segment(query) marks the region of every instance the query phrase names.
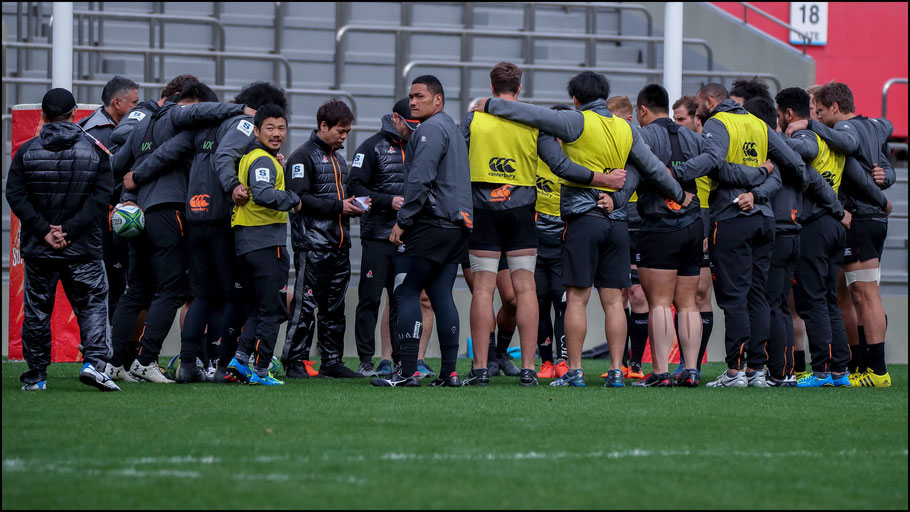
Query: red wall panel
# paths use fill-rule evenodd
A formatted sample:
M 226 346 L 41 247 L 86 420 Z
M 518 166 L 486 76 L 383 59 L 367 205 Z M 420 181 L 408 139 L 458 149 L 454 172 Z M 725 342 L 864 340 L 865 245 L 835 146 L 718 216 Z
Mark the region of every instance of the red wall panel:
M 816 82 L 823 83 L 833 80 L 847 83 L 854 92 L 857 113 L 873 117 L 881 117 L 881 94 L 884 83 L 890 78 L 908 76 L 908 3 L 868 2 L 828 2 L 828 45 L 807 47 L 807 53 L 817 61 Z M 890 89 L 887 118 L 895 124 L 895 137 L 908 138 L 908 89 L 906 84 L 896 84 Z M 784 42 L 788 42 L 788 30 L 751 11 L 747 17 L 750 25 Z M 789 24 L 789 2 L 751 2 L 751 4 Z M 713 2 L 716 6 L 742 20 L 743 7 L 737 3 Z M 802 45 L 792 45 L 800 50 Z

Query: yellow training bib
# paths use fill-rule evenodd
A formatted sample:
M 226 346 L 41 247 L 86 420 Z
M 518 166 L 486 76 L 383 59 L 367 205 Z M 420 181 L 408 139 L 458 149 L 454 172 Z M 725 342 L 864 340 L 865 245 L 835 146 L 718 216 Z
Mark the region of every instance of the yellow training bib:
M 609 173 L 615 168 L 624 168 L 633 142 L 631 128 L 627 121 L 616 116 L 606 117 L 600 115 L 593 111 L 583 111 L 584 119 L 584 130 L 581 136 L 575 141 L 563 144 L 563 149 L 568 158 L 574 162 L 587 168 L 596 173 Z M 612 192 L 616 189 L 577 184 L 561 179 L 560 183 L 582 188 L 592 188 Z
M 506 184 L 518 186 L 534 186 L 538 167 L 537 143 L 538 129 L 523 124 L 484 113 L 475 113 L 470 125 L 470 136 L 469 155 L 471 182 Z
M 288 222 L 288 212 L 278 211 L 261 206 L 250 200 L 243 206 L 234 205 L 231 221 L 231 226 L 261 226 Z M 239 164 L 238 175 L 239 181 L 249 190 L 249 180 L 251 172 L 256 180 L 270 181 L 269 173 L 274 171 L 268 168 L 259 168 L 251 170 L 249 166 L 260 157 L 265 156 L 272 160 L 276 174 L 275 179 L 275 190 L 285 190 L 284 173 L 283 169 L 275 157 L 260 147 L 243 156 Z
M 545 162 L 539 159 L 537 170 L 536 186 L 537 190 L 536 211 L 556 217 L 560 217 L 560 188 L 559 179 L 550 169 Z
M 845 162 L 845 156 L 831 151 L 827 144 L 821 138 L 818 134 L 815 134 L 818 144 L 818 155 L 810 164 L 825 180 L 833 189 L 836 194 L 841 183 Z

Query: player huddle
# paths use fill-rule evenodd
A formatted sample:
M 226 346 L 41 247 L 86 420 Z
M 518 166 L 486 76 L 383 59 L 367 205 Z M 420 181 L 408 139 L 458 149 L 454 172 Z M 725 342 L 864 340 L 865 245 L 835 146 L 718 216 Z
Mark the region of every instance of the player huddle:
M 586 307 L 594 286 L 605 314 L 604 332 L 612 359 L 603 386 L 696 387 L 712 324 L 711 288 L 724 315 L 727 370 L 707 387 L 890 386 L 884 359 L 885 317 L 877 282 L 891 204 L 882 192 L 896 181 L 887 143 L 892 123 L 855 114 L 851 90 L 842 83 L 782 90 L 773 98 L 758 80 L 738 80 L 731 91 L 712 83 L 671 105 L 666 91 L 655 83 L 640 90 L 634 105 L 625 97 L 611 97 L 608 79 L 594 72 L 580 72 L 567 83 L 570 104 L 546 108 L 520 102 L 522 70 L 504 61 L 490 71 L 492 97 L 477 100 L 459 127 L 444 111 L 444 86 L 430 74 L 414 79 L 409 94 L 382 118 L 382 129 L 359 146 L 350 167 L 340 153 L 355 118 L 345 103 L 331 99 L 317 110 L 317 128 L 287 158 L 279 153 L 288 131 L 287 101 L 282 90 L 264 81 L 248 85 L 229 103 L 220 103 L 212 90 L 188 74 L 173 79 L 157 101 L 138 102 L 137 84 L 117 76 L 103 90 L 104 106 L 78 127 L 72 124 L 75 102 L 68 90 L 54 89 L 45 96 L 43 131 L 16 153 L 6 193 L 13 212 L 22 219 L 25 268 L 23 347 L 29 370 L 21 376 L 24 390 L 45 389 L 51 342 L 47 325 L 58 277 L 63 283 L 81 325 L 85 362 L 79 379 L 104 391 L 119 391 L 116 380 L 174 383 L 157 361 L 166 334 L 186 302 L 175 382 L 238 382 L 281 386 L 273 359 L 281 322 L 289 322 L 281 360 L 286 378 L 371 376 L 376 387 L 415 387 L 429 375 L 433 386 L 487 385 L 499 372 L 518 377 L 518 385 L 585 386 L 581 351 L 588 333 Z M 363 252 L 354 331 L 360 363 L 356 373 L 343 364 L 344 300 L 350 278 L 350 217 L 360 217 Z M 472 292 L 470 322 L 474 367 L 461 379 L 455 369 L 461 329 L 451 290 L 460 264 Z M 76 195 L 60 194 L 47 180 L 66 180 L 60 168 L 80 169 L 83 184 Z M 434 322 L 443 355 L 438 375 L 422 359 Z M 286 295 L 290 257 L 285 244 L 289 222 L 296 277 L 291 298 Z M 517 327 L 521 350 L 520 369 L 513 364 L 507 350 Z M 654 371 L 644 376 L 640 364 L 649 339 Z M 321 363 L 317 371 L 309 356 L 317 325 Z M 376 321 L 383 332 L 379 365 L 374 367 Z M 681 358 L 671 374 L 670 355 L 677 341 Z M 807 335 L 812 371 L 806 369 L 802 336 Z M 503 307 L 494 316 L 493 293 L 498 288 Z M 378 320 L 383 289 L 388 293 L 387 309 Z

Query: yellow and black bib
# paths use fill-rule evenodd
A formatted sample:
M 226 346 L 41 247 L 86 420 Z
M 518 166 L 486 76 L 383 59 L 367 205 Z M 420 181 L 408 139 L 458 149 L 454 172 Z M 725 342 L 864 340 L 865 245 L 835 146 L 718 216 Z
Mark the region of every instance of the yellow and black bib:
M 537 168 L 536 189 L 537 187 L 536 211 L 545 214 L 557 217 L 560 216 L 560 185 L 558 177 L 553 173 L 545 162 L 539 160 Z
M 729 139 L 728 150 L 724 160 L 729 163 L 741 164 L 753 167 L 758 167 L 767 160 L 768 140 L 768 126 L 758 118 L 751 114 L 734 114 L 727 112 L 721 112 L 712 116 L 724 125 L 728 133 Z M 709 190 L 715 190 L 718 184 L 708 177 Z
M 624 168 L 633 143 L 631 128 L 627 121 L 616 116 L 606 117 L 600 115 L 593 111 L 583 111 L 584 119 L 584 129 L 582 135 L 575 141 L 563 144 L 563 149 L 568 158 L 574 162 L 587 168 L 596 173 L 609 173 L 615 168 Z M 582 188 L 592 188 L 612 192 L 616 189 L 587 185 L 581 185 L 560 179 L 560 183 Z
M 827 144 L 821 138 L 818 134 L 815 134 L 818 144 L 818 155 L 810 164 L 825 180 L 833 189 L 836 194 L 841 183 L 845 162 L 845 156 L 831 151 Z
M 469 157 L 471 182 L 506 184 L 518 186 L 535 186 L 538 165 L 537 144 L 538 130 L 526 125 L 484 113 L 475 113 L 470 125 L 470 136 Z
M 703 177 L 696 178 L 697 194 L 701 208 L 709 208 L 708 200 L 711 190 L 715 187 L 712 187 L 712 180 L 706 176 L 701 176 Z
M 234 205 L 231 222 L 231 226 L 260 226 L 272 224 L 287 223 L 289 218 L 287 212 L 275 210 L 261 206 L 250 200 L 243 206 Z M 251 171 L 254 175 L 254 179 L 263 179 L 270 181 L 268 174 L 272 169 L 264 168 L 251 170 L 250 165 L 259 158 L 264 156 L 272 160 L 276 174 L 274 188 L 281 191 L 285 190 L 284 173 L 283 169 L 275 157 L 260 147 L 243 156 L 239 163 L 238 176 L 240 182 L 245 188 L 250 189 L 249 183 Z

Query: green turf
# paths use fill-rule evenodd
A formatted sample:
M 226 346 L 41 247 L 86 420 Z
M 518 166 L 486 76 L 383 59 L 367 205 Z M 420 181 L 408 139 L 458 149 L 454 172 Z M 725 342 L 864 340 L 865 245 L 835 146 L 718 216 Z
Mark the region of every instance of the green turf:
M 2 446 L 2 507 L 7 508 L 385 508 L 661 508 L 906 509 L 908 505 L 908 366 L 891 366 L 894 386 L 888 389 L 602 389 L 600 376 L 606 361 L 585 361 L 588 388 L 519 388 L 516 378 L 496 377 L 489 388 L 433 389 L 375 389 L 363 380 L 293 380 L 280 389 L 208 384 L 181 385 L 125 384 L 122 394 L 103 394 L 77 382 L 78 364 L 52 364 L 47 392 L 19 392 L 20 363 L 3 363 Z M 721 365 L 705 367 L 705 380 L 720 373 Z M 461 360 L 458 368 L 463 375 L 469 362 Z

